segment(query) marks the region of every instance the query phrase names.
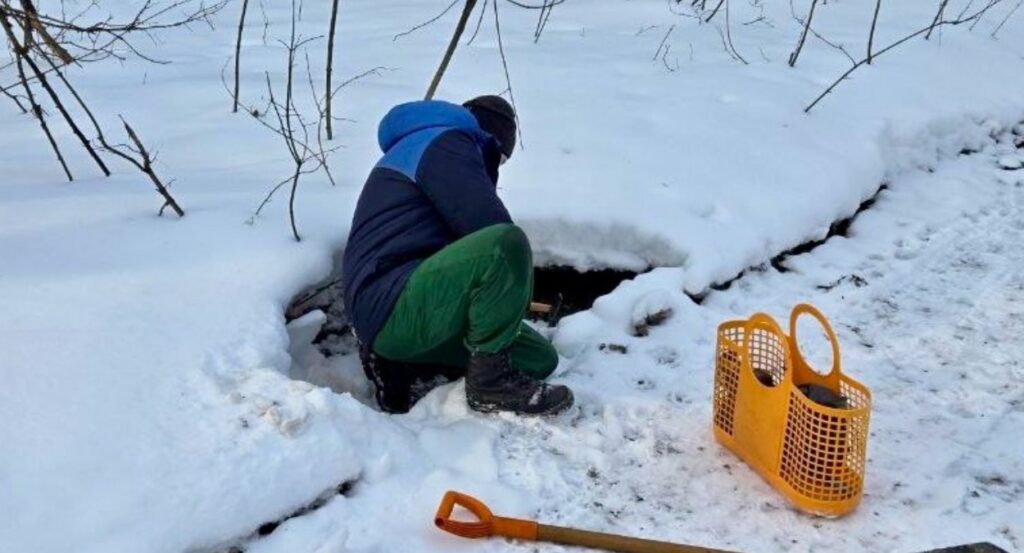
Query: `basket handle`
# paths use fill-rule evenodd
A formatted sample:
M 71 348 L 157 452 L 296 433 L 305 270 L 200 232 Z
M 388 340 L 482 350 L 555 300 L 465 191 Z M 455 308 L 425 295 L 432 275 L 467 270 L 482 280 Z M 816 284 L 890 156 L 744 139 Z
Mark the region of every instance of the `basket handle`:
M 804 314 L 809 314 L 817 320 L 824 330 L 830 341 L 832 349 L 832 366 L 830 371 L 825 376 L 833 375 L 838 373 L 840 366 L 840 354 L 839 343 L 832 327 L 826 317 L 817 308 L 810 304 L 802 303 L 793 308 L 790 318 L 790 335 L 792 342 L 793 354 L 798 355 L 809 366 L 800 349 L 799 342 L 797 336 L 797 321 L 800 316 Z
M 767 314 L 762 312 L 757 312 L 748 319 L 744 328 L 743 338 L 741 342 L 741 348 L 746 358 L 749 358 L 749 341 L 755 327 L 760 326 L 766 326 L 775 333 L 779 340 L 784 352 L 784 371 L 783 380 L 792 378 L 792 367 L 789 361 L 789 344 L 785 334 L 774 318 Z M 745 363 L 753 372 L 753 365 L 750 363 Z
M 745 326 L 741 345 L 745 351 L 748 346 L 750 336 L 754 327 L 760 324 L 770 327 L 778 336 L 782 337 L 784 342 L 785 335 L 778 323 L 768 314 L 761 312 L 757 312 L 749 318 Z

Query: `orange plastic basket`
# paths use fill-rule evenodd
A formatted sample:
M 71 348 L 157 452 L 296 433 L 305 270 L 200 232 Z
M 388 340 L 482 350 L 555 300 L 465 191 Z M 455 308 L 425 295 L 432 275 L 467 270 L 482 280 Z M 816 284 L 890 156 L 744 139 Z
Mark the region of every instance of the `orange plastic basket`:
M 816 515 L 838 517 L 853 510 L 862 498 L 871 397 L 867 387 L 841 373 L 839 346 L 835 334 L 825 317 L 812 305 L 802 304 L 793 309 L 790 319 L 790 335 L 786 335 L 770 316 L 759 312 L 747 320 L 727 321 L 718 327 L 714 399 L 714 433 L 717 440 L 741 458 L 799 509 Z M 829 373 L 822 375 L 811 368 L 800 352 L 796 331 L 797 320 L 803 314 L 811 314 L 823 326 L 831 342 L 834 365 Z M 822 386 L 846 398 L 847 408 L 831 408 L 812 401 L 798 387 L 807 384 Z

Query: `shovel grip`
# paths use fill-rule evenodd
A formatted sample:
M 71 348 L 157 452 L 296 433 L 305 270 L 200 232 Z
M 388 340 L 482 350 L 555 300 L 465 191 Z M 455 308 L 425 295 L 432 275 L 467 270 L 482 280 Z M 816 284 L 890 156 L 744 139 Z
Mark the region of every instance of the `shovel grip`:
M 536 522 L 503 517 L 494 516 L 487 506 L 480 501 L 470 496 L 449 490 L 443 498 L 435 517 L 435 525 L 442 530 L 460 537 L 475 539 L 497 536 L 534 541 L 537 537 L 537 530 L 538 526 Z M 456 506 L 464 508 L 477 517 L 477 522 L 453 520 L 451 516 Z
M 542 541 L 622 553 L 733 553 L 728 551 L 630 537 L 548 525 L 539 525 L 538 539 Z

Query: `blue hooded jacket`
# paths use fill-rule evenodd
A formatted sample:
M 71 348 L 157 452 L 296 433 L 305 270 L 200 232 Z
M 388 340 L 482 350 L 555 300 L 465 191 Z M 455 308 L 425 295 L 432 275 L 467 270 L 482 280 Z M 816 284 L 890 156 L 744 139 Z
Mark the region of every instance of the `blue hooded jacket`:
M 496 193 L 497 172 L 501 153 L 497 141 L 480 127 L 472 113 L 458 105 L 440 101 L 418 101 L 395 106 L 380 122 L 377 139 L 384 155 L 370 173 L 359 198 L 343 260 L 344 304 L 359 338 L 364 344 L 371 345 L 388 318 L 409 277 L 420 262 L 461 237 L 491 225 L 512 222 L 508 212 Z

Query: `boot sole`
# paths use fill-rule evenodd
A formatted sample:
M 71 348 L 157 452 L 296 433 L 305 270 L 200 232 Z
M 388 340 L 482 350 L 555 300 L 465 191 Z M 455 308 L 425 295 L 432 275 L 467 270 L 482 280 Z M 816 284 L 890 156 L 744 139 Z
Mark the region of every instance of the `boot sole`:
M 529 411 L 513 409 L 504 409 L 493 403 L 481 403 L 466 399 L 469 406 L 473 411 L 485 414 L 490 414 L 502 412 L 506 412 L 522 416 L 551 416 L 559 414 L 572 407 L 574 403 L 574 396 L 571 394 L 562 402 L 542 411 Z

